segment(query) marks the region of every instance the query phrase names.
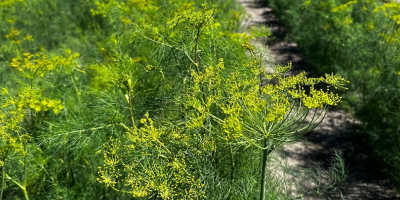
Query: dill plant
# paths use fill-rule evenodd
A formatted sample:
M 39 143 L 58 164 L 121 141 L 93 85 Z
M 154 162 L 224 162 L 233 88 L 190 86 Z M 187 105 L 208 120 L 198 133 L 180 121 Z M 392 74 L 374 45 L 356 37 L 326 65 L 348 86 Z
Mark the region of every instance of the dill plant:
M 399 113 L 398 106 L 399 58 L 397 53 L 399 46 L 399 4 L 395 2 L 384 2 L 372 0 L 343 1 L 339 0 L 333 1 L 305 0 L 303 1 L 270 1 L 270 5 L 279 13 L 279 17 L 289 28 L 292 38 L 297 41 L 308 63 L 313 66 L 316 72 L 321 74 L 328 70 L 339 74 L 351 81 L 348 92 L 343 93 L 345 100 L 343 106 L 363 122 L 363 128 L 366 135 L 365 140 L 374 150 L 374 157 L 383 163 L 382 167 L 393 180 L 398 182 L 399 151 L 398 138 L 399 133 L 398 118 Z M 312 25 L 308 22 L 313 19 Z
M 258 196 L 264 200 L 265 174 L 265 164 L 268 156 L 273 149 L 282 144 L 297 139 L 305 132 L 313 128 L 321 115 L 314 116 L 312 121 L 306 125 L 300 125 L 308 114 L 309 109 L 319 108 L 339 103 L 341 98 L 333 93 L 315 89 L 314 85 L 320 83 L 340 87 L 347 82 L 339 76 L 328 75 L 320 78 L 305 78 L 304 73 L 291 77 L 285 77 L 284 73 L 290 69 L 290 65 L 276 68 L 273 74 L 264 74 L 260 59 L 256 55 L 250 43 L 251 35 L 225 32 L 221 30 L 221 24 L 217 21 L 219 8 L 204 4 L 196 8 L 194 3 L 184 3 L 176 7 L 175 3 L 171 3 L 172 11 L 161 12 L 157 15 L 143 15 L 151 19 L 153 23 L 142 24 L 140 20 L 132 20 L 125 23 L 129 26 L 120 34 L 118 44 L 119 54 L 103 66 L 93 66 L 92 71 L 101 76 L 95 76 L 93 84 L 104 83 L 101 73 L 110 70 L 108 74 L 110 87 L 120 87 L 120 96 L 125 96 L 128 115 L 125 121 L 115 125 L 122 127 L 125 133 L 105 145 L 104 156 L 104 163 L 99 169 L 98 181 L 117 191 L 130 194 L 135 197 L 148 197 L 168 199 L 217 198 L 233 198 L 234 193 L 241 197 Z M 259 196 L 254 189 L 245 194 L 237 194 L 237 184 L 250 176 L 244 171 L 246 163 L 241 163 L 239 157 L 249 148 L 263 153 L 263 171 L 258 174 L 262 181 L 256 181 L 257 177 L 251 177 L 253 184 L 260 185 Z M 152 97 L 140 90 L 149 78 L 155 78 L 163 84 L 147 85 L 146 89 L 152 91 L 163 107 L 143 113 L 147 108 L 138 107 L 136 103 Z M 218 194 L 214 184 L 213 177 L 227 182 L 225 195 Z M 260 86 L 262 77 L 269 79 L 279 79 L 279 85 Z M 146 53 L 138 52 L 134 45 L 144 45 L 149 49 Z M 306 94 L 304 86 L 310 86 L 310 93 Z M 113 64 L 127 60 L 126 65 Z M 139 57 L 140 61 L 133 63 L 128 61 L 139 60 L 134 57 Z M 136 77 L 135 72 L 144 75 Z M 167 94 L 174 94 L 172 100 Z M 127 73 L 121 72 L 132 67 Z M 153 75 L 147 72 L 155 70 Z M 247 56 L 246 51 L 254 56 Z M 254 31 L 255 36 L 261 32 Z M 148 4 L 154 6 L 155 1 Z M 135 40 L 130 41 L 134 35 Z
M 90 10 L 95 7 L 95 1 L 58 1 L 36 0 L 30 1 L 20 0 L 2 1 L 0 8 L 0 22 L 1 26 L 0 33 L 2 42 L 0 56 L 0 66 L 1 76 L 0 80 L 4 86 L 12 86 L 14 81 L 11 76 L 6 76 L 12 73 L 8 66 L 12 58 L 21 56 L 23 52 L 35 52 L 44 51 L 56 54 L 63 54 L 65 49 L 71 49 L 75 52 L 84 52 L 80 58 L 85 63 L 104 59 L 104 56 L 100 50 L 111 46 L 113 42 L 108 36 L 114 32 L 114 27 L 107 21 L 91 15 Z
M 43 77 L 53 71 L 58 67 L 68 67 L 79 54 L 73 54 L 68 57 L 56 56 L 48 58 L 44 53 L 38 53 L 34 55 L 29 53 L 24 53 L 22 57 L 13 58 L 10 65 L 21 78 L 26 80 L 26 83 L 16 90 L 14 94 L 10 94 L 7 88 L 2 88 L 2 98 L 1 123 L 2 127 L 1 136 L 2 141 L 1 150 L 2 182 L 1 192 L 2 194 L 5 186 L 6 180 L 15 185 L 22 191 L 25 199 L 29 199 L 27 186 L 31 186 L 32 180 L 37 179 L 43 165 L 43 161 L 42 150 L 34 145 L 38 136 L 38 128 L 51 110 L 54 114 L 58 114 L 63 107 L 60 100 L 49 98 L 44 95 L 44 92 L 47 88 L 42 87 L 38 84 Z
M 2 96 L 2 119 L 1 123 L 2 131 L 1 145 L 2 151 L 1 160 L 7 159 L 2 165 L 2 185 L 1 193 L 3 198 L 18 198 L 21 190 L 27 198 L 35 199 L 76 198 L 92 198 L 103 193 L 103 188 L 89 187 L 85 189 L 91 177 L 96 184 L 96 177 L 87 172 L 93 170 L 85 164 L 96 160 L 93 149 L 98 148 L 105 140 L 95 143 L 98 138 L 88 136 L 86 131 L 78 131 L 88 127 L 80 123 L 86 120 L 96 122 L 87 110 L 97 106 L 85 104 L 92 99 L 84 89 L 86 81 L 85 70 L 81 65 L 75 65 L 76 54 L 71 54 L 70 50 L 64 53 L 67 46 L 84 53 L 79 59 L 83 61 L 103 59 L 101 49 L 108 46 L 113 41 L 106 37 L 111 29 L 109 25 L 102 22 L 90 14 L 90 8 L 95 6 L 95 1 L 23 1 L 7 1 L 0 3 L 1 42 L 0 67 L 1 74 L 0 83 L 3 87 L 7 87 Z M 90 124 L 90 133 L 95 134 L 97 129 L 95 125 Z M 21 145 L 27 149 L 20 150 Z M 98 108 L 99 113 L 104 111 Z M 67 133 L 72 129 L 72 133 Z
M 9 86 L 3 90 L 3 108 L 0 118 L 1 144 L 2 196 L 18 197 L 14 191 L 21 190 L 25 198 L 42 199 L 129 199 L 133 198 L 176 199 L 248 199 L 270 197 L 274 194 L 263 194 L 266 181 L 259 181 L 267 176 L 265 165 L 269 153 L 283 143 L 297 139 L 306 131 L 314 127 L 318 116 L 309 124 L 301 125 L 311 109 L 339 103 L 341 98 L 328 91 L 316 90 L 313 85 L 320 83 L 341 87 L 345 80 L 337 76 L 330 75 L 320 78 L 307 78 L 302 74 L 287 78 L 284 74 L 291 66 L 278 66 L 273 74 L 265 74 L 256 50 L 250 43 L 251 38 L 269 35 L 265 29 L 253 29 L 250 35 L 237 32 L 244 12 L 232 1 L 207 2 L 203 1 L 121 1 L 82 1 L 78 2 L 36 0 L 32 1 L 8 1 L 7 7 L 1 7 L 2 26 L 6 44 L 2 46 L 1 60 L 3 72 L 16 71 L 13 79 L 7 78 L 0 80 Z M 262 79 L 279 79 L 278 85 L 261 85 Z M 304 90 L 305 86 L 312 88 L 309 93 Z M 23 86 L 14 85 L 15 80 Z M 65 52 L 65 47 L 74 48 Z M 23 13 L 29 13 L 30 17 L 26 17 Z

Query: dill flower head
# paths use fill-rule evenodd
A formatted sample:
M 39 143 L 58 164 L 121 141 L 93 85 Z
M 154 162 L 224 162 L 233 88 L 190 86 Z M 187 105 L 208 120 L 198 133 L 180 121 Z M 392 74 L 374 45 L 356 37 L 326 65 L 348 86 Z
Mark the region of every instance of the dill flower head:
M 44 77 L 45 74 L 49 72 L 54 71 L 57 67 L 62 66 L 68 66 L 72 65 L 75 58 L 79 57 L 78 53 L 71 54 L 69 51 L 67 51 L 68 57 L 58 56 L 54 56 L 49 58 L 46 54 L 40 53 L 32 54 L 28 52 L 24 53 L 22 57 L 13 58 L 10 64 L 11 67 L 14 68 L 19 75 L 29 79 L 34 79 L 38 77 Z

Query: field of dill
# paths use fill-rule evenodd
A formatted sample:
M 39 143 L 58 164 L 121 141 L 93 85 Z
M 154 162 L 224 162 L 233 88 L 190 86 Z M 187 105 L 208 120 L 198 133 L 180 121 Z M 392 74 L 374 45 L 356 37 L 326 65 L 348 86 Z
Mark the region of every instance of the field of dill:
M 319 83 L 331 88 L 341 88 L 348 82 L 339 76 L 328 74 L 319 78 L 307 78 L 303 73 L 290 77 L 284 76 L 291 66 L 275 66 L 273 72 L 266 74 L 262 61 L 262 53 L 249 43 L 253 38 L 266 37 L 270 32 L 264 27 L 253 27 L 248 34 L 238 32 L 245 12 L 232 1 L 176 0 L 163 1 L 143 0 L 28 0 L 2 0 L 0 7 L 0 199 L 226 199 L 292 199 L 266 169 L 270 153 L 281 145 L 298 139 L 306 132 L 312 129 L 323 116 L 325 107 L 339 104 L 342 98 L 328 91 L 313 88 Z M 260 84 L 272 81 L 276 84 Z M 321 112 L 309 112 L 318 108 Z

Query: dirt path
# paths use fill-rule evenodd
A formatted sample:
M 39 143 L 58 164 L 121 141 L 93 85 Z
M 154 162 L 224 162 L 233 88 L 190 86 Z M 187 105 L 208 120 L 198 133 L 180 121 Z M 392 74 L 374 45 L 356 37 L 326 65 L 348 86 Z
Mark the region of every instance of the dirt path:
M 362 144 L 363 133 L 360 130 L 360 123 L 355 120 L 348 114 L 341 110 L 335 109 L 331 109 L 319 127 L 307 134 L 304 139 L 284 147 L 281 155 L 291 168 L 303 169 L 316 166 L 320 166 L 324 168 L 328 168 L 329 164 L 328 160 L 333 156 L 335 150 L 342 155 L 348 168 L 348 176 L 345 182 L 340 189 L 344 199 L 365 200 L 369 199 L 374 200 L 379 200 L 400 199 L 400 195 L 396 193 L 392 185 L 379 174 L 377 168 L 377 163 L 373 163 L 368 157 L 370 150 Z M 298 51 L 296 43 L 285 41 L 286 34 L 284 28 L 279 23 L 273 14 L 271 9 L 266 5 L 267 0 L 236 0 L 246 8 L 247 12 L 251 16 L 245 23 L 246 26 L 257 25 L 266 25 L 272 28 L 272 40 L 267 41 L 267 48 L 269 53 L 274 61 L 281 64 L 285 64 L 289 62 L 293 62 L 293 68 L 292 72 L 295 74 L 301 71 L 307 71 L 306 64 L 301 55 Z M 304 199 L 341 199 L 339 192 L 322 197 L 315 193 L 305 194 Z M 294 191 L 293 195 L 299 195 L 299 192 Z M 298 184 L 300 188 L 304 186 Z M 270 60 L 266 62 L 274 62 Z

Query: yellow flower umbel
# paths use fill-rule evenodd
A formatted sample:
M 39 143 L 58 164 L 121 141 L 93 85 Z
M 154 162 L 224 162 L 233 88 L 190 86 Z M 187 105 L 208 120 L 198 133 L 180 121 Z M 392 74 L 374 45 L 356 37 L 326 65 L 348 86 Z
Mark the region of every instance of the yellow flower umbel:
M 242 110 L 241 106 L 239 105 L 237 101 L 232 101 L 227 104 L 223 105 L 220 107 L 223 112 L 226 116 L 222 123 L 222 127 L 223 131 L 226 135 L 225 138 L 230 141 L 235 140 L 235 139 L 240 137 L 242 133 L 242 129 L 243 123 L 240 117 Z
M 257 140 L 261 137 L 273 137 L 282 141 L 285 139 L 278 135 L 286 134 L 293 131 L 284 130 L 291 127 L 305 119 L 303 113 L 309 113 L 306 110 L 317 108 L 324 108 L 330 105 L 334 106 L 341 102 L 341 97 L 329 91 L 318 90 L 313 87 L 320 82 L 336 88 L 341 87 L 348 82 L 341 77 L 328 74 L 324 77 L 316 78 L 307 78 L 304 72 L 294 76 L 285 76 L 284 73 L 291 69 L 291 64 L 284 66 L 277 66 L 272 74 L 264 74 L 266 79 L 277 79 L 279 84 L 268 84 L 261 86 L 259 84 L 259 76 L 255 73 L 261 73 L 249 66 L 246 67 L 254 76 L 252 79 L 246 78 L 237 72 L 231 72 L 224 80 L 224 82 L 221 81 L 225 69 L 222 59 L 216 67 L 211 66 L 206 67 L 204 72 L 192 73 L 194 82 L 187 95 L 186 107 L 193 112 L 186 123 L 186 126 L 191 129 L 202 129 L 208 126 L 206 123 L 207 119 L 212 119 L 218 124 L 220 124 L 220 131 L 213 131 L 213 133 L 219 133 L 218 137 L 224 138 L 228 141 L 239 141 L 243 139 L 255 144 L 251 138 Z M 220 111 L 217 113 L 213 105 L 218 105 Z M 206 102 L 202 97 L 202 93 L 206 93 Z M 258 65 L 258 62 L 254 62 L 253 65 Z M 286 140 L 291 137 L 286 135 Z M 201 84 L 205 90 L 201 90 Z M 310 88 L 306 92 L 305 87 Z M 299 130 L 307 130 L 299 128 Z
M 340 12 L 347 9 L 350 5 L 357 3 L 357 0 L 353 0 L 355 1 L 350 1 L 344 4 L 333 8 L 332 11 L 333 12 Z
M 391 29 L 387 28 L 387 30 L 393 30 L 391 31 L 386 31 L 382 33 L 378 34 L 389 44 L 395 43 L 399 44 L 400 42 L 400 27 L 399 29 L 400 21 L 400 4 L 397 2 L 389 2 L 391 3 L 386 3 L 376 7 L 373 12 L 379 13 L 379 12 L 383 14 L 386 18 L 390 19 L 390 24 L 389 22 L 388 26 L 392 26 Z
M 17 94 L 13 96 L 9 95 L 8 92 L 4 92 L 4 96 L 7 95 L 5 102 L 2 104 L 2 108 L 13 107 L 18 111 L 23 111 L 27 109 L 31 109 L 36 112 L 42 112 L 51 110 L 56 114 L 57 114 L 62 110 L 63 106 L 61 101 L 48 98 L 41 95 L 40 91 L 36 89 L 28 87 L 23 87 L 25 88 L 21 88 Z M 2 91 L 7 91 L 4 87 Z
M 22 143 L 20 139 L 22 139 L 18 135 L 21 129 L 21 123 L 26 114 L 26 113 L 22 111 L 14 110 L 7 111 L 0 110 L 0 168 L 3 166 L 9 153 L 17 153 L 24 154 L 24 151 Z
M 56 114 L 62 110 L 63 106 L 61 101 L 53 99 L 46 97 L 42 94 L 42 90 L 34 85 L 34 80 L 37 78 L 42 78 L 48 73 L 52 71 L 56 70 L 57 67 L 69 67 L 74 63 L 74 59 L 80 55 L 77 53 L 72 54 L 70 50 L 67 50 L 66 53 L 68 57 L 59 56 L 55 56 L 49 57 L 43 53 L 38 53 L 34 54 L 28 53 L 23 53 L 23 57 L 13 58 L 10 66 L 15 69 L 16 73 L 21 76 L 30 79 L 29 86 L 20 88 L 17 92 L 16 95 L 12 96 L 8 93 L 6 89 L 3 89 L 3 96 L 7 94 L 6 100 L 2 106 L 5 107 L 13 106 L 19 111 L 29 109 L 36 112 L 42 112 L 52 110 Z
M 68 57 L 58 56 L 49 57 L 43 53 L 38 53 L 34 54 L 28 53 L 23 53 L 23 57 L 13 58 L 10 66 L 15 69 L 19 75 L 29 79 L 34 79 L 38 77 L 44 77 L 45 74 L 49 72 L 54 71 L 57 67 L 62 66 L 69 66 L 73 64 L 73 60 L 80 55 L 77 53 L 71 54 L 70 50 L 66 52 L 69 56 Z
M 204 197 L 203 185 L 195 175 L 190 172 L 184 156 L 180 152 L 188 146 L 187 142 L 189 138 L 185 137 L 178 129 L 168 130 L 165 127 L 157 128 L 147 112 L 144 117 L 140 121 L 141 125 L 140 129 L 134 125 L 131 129 L 123 124 L 119 124 L 126 130 L 125 138 L 127 139 L 123 146 L 120 141 L 111 139 L 111 142 L 105 145 L 104 158 L 104 163 L 102 167 L 99 167 L 99 177 L 97 180 L 118 191 L 122 191 L 138 198 L 143 197 L 156 197 L 164 199 L 200 199 Z M 122 145 L 124 153 L 120 153 Z

